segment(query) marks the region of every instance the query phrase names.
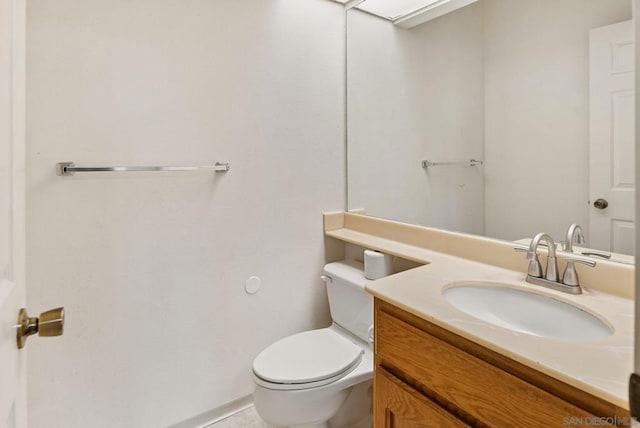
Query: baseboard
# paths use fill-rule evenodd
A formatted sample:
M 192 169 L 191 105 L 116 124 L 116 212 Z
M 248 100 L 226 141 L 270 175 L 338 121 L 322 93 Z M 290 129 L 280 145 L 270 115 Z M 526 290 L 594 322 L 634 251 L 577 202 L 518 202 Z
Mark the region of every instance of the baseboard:
M 253 405 L 253 399 L 252 395 L 247 395 L 218 407 L 210 410 L 168 427 L 166 428 L 202 428 L 226 418 Z

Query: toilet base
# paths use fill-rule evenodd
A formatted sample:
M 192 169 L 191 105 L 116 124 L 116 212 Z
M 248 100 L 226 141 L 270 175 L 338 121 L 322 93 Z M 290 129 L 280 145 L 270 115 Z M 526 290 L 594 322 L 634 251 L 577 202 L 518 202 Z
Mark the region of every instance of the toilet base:
M 371 428 L 373 425 L 373 381 L 370 380 L 353 386 L 347 398 L 338 411 L 329 421 L 329 427 L 334 428 Z
M 258 389 L 254 394 L 256 409 L 261 418 L 272 425 L 291 428 L 371 428 L 373 420 L 372 411 L 372 392 L 373 384 L 372 380 L 368 380 L 332 395 L 331 399 L 327 401 L 323 400 L 312 402 L 310 406 L 302 406 L 302 402 L 293 403 L 289 400 L 284 400 L 277 403 L 265 403 L 263 393 L 268 391 Z M 332 418 L 327 421 L 303 424 L 298 424 L 304 420 L 314 419 L 318 421 L 319 417 L 318 410 Z M 336 410 L 329 410 L 332 406 Z M 322 406 L 317 406 L 323 401 Z M 283 414 L 289 415 L 283 418 Z M 295 412 L 290 411 L 295 408 Z
M 319 390 L 287 391 L 278 391 L 270 390 L 258 385 L 254 393 L 254 402 L 256 410 L 262 419 L 271 425 L 279 427 L 292 427 L 296 428 L 319 427 L 335 414 L 348 396 L 349 389 L 336 391 Z

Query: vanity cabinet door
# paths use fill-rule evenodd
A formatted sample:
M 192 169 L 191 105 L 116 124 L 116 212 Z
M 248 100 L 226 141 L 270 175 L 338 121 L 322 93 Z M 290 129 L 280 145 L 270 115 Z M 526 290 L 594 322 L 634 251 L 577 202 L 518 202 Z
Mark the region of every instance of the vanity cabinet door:
M 447 408 L 459 415 L 465 415 L 465 419 L 474 421 L 474 425 L 520 428 L 563 426 L 563 422 L 571 418 L 575 420 L 595 420 L 594 416 L 588 412 L 523 380 L 449 344 L 384 311 L 376 310 L 375 327 L 377 369 L 389 368 L 418 383 L 432 396 L 437 396 L 447 404 Z M 401 425 L 406 426 L 422 426 L 418 425 Z
M 429 399 L 380 367 L 377 366 L 374 381 L 374 428 L 441 428 L 468 427 L 463 422 Z

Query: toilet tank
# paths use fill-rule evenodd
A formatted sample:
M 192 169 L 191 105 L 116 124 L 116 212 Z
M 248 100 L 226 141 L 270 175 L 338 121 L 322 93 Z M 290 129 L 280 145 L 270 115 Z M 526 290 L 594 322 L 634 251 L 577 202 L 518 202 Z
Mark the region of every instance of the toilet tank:
M 325 265 L 324 272 L 331 315 L 334 322 L 363 340 L 369 342 L 369 331 L 373 324 L 373 297 L 364 290 L 364 285 L 368 281 L 364 276 L 364 264 L 354 260 L 344 260 Z

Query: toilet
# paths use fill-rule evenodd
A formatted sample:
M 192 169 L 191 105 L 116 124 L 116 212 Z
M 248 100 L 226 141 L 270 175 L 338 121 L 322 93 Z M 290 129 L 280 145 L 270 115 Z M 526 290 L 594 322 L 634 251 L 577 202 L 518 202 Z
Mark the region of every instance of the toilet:
M 284 338 L 267 347 L 254 359 L 253 374 L 255 382 L 254 401 L 257 412 L 266 422 L 277 427 L 314 428 L 328 427 L 335 428 L 368 428 L 372 426 L 372 391 L 373 357 L 371 347 L 373 316 L 373 299 L 364 289 L 365 281 L 362 262 L 350 260 L 326 264 L 322 278 L 326 284 L 332 321 L 331 327 L 298 333 Z

